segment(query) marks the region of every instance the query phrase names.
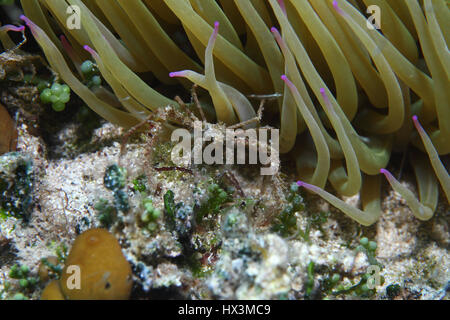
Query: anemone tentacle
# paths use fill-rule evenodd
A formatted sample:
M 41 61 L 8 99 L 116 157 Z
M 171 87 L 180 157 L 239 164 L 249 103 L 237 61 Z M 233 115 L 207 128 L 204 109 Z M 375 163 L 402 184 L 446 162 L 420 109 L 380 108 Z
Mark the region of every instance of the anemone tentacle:
M 450 154 L 450 85 L 449 76 L 450 10 L 445 0 L 409 0 L 405 1 L 367 0 L 273 0 L 265 1 L 221 0 L 187 0 L 66 0 L 20 0 L 26 15 L 23 19 L 40 45 L 52 68 L 94 111 L 109 121 L 129 128 L 160 108 L 179 104 L 162 93 L 187 89 L 194 83 L 203 88 L 199 95 L 206 105 L 214 106 L 216 120 L 231 125 L 255 118 L 259 102 L 247 99 L 248 95 L 273 95 L 277 98 L 267 102 L 264 123 L 280 128 L 280 151 L 295 158 L 301 186 L 320 195 L 359 223 L 366 225 L 376 222 L 380 214 L 380 177 L 385 176 L 392 187 L 405 198 L 413 213 L 421 220 L 429 219 L 436 208 L 439 184 L 450 202 L 450 177 L 442 159 Z M 391 165 L 392 153 L 405 150 L 409 146 L 410 160 L 418 182 L 419 201 L 413 191 L 407 189 L 385 169 Z M 82 61 L 88 58 L 94 59 L 106 83 L 99 89 L 90 89 L 83 84 L 83 75 L 79 72 Z M 368 26 L 364 5 L 378 5 L 385 15 L 379 30 Z M 64 24 L 70 4 L 80 7 L 82 29 L 70 29 Z M 0 28 L 0 39 L 6 48 L 14 47 L 6 32 L 23 32 L 22 28 L 5 26 Z M 364 210 L 350 207 L 338 197 L 349 196 L 360 192 Z M 328 180 L 337 195 L 324 190 Z

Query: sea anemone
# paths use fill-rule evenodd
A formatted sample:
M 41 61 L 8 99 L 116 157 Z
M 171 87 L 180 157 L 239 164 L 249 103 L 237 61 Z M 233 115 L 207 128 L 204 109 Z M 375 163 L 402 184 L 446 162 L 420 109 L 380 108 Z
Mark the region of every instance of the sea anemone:
M 381 213 L 380 198 L 381 177 L 383 173 L 393 188 L 403 196 L 417 218 L 424 220 L 431 218 L 437 206 L 440 183 L 448 201 L 450 197 L 450 178 L 438 155 L 444 156 L 450 152 L 450 88 L 449 84 L 450 62 L 450 12 L 445 0 L 277 0 L 85 0 L 22 0 L 25 21 L 43 50 L 52 68 L 67 85 L 96 112 L 107 120 L 125 127 L 131 127 L 147 117 L 159 108 L 179 104 L 162 94 L 164 87 L 179 85 L 188 88 L 194 83 L 205 89 L 215 112 L 216 120 L 227 125 L 248 120 L 255 116 L 255 107 L 246 96 L 272 94 L 278 98 L 267 105 L 266 111 L 273 116 L 269 123 L 280 127 L 280 151 L 295 156 L 300 185 L 318 194 L 363 225 L 375 223 Z M 385 169 L 393 152 L 403 152 L 411 144 L 408 153 L 417 178 L 420 201 Z M 82 82 L 81 63 L 92 55 L 107 85 L 91 89 Z M 328 180 L 338 196 L 351 196 L 361 193 L 363 211 L 350 206 L 324 189 Z M 369 5 L 375 5 L 381 16 L 381 23 L 375 28 L 365 14 Z M 68 28 L 67 17 L 80 18 L 82 28 Z

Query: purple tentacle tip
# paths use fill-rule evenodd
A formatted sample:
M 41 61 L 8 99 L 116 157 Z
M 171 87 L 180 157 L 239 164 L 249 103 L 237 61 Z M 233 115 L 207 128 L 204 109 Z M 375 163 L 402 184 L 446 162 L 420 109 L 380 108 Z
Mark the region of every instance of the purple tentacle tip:
M 31 21 L 29 18 L 24 15 L 20 15 L 20 16 L 19 18 L 24 21 L 28 26 Z
M 90 46 L 86 45 L 84 45 L 83 48 L 92 55 L 96 54 L 95 50 L 93 50 Z
M 344 16 L 346 15 L 342 9 L 340 8 L 338 3 L 337 0 L 334 0 L 333 2 L 333 6 L 338 13 Z
M 413 123 L 416 129 L 419 133 L 420 134 L 424 132 L 424 130 L 418 119 L 417 115 L 415 115 L 412 117 Z
M 325 94 L 325 88 L 320 88 L 320 92 L 321 94 Z
M 284 0 L 278 0 L 278 3 L 284 14 L 286 15 L 287 11 L 286 10 L 286 6 Z
M 184 75 L 184 71 L 178 71 L 176 72 L 171 72 L 169 73 L 169 77 L 173 78 L 176 77 L 183 77 Z
M 300 187 L 303 187 L 304 185 L 305 184 L 301 181 L 297 181 L 297 185 Z
M 217 28 L 218 28 L 220 23 L 217 21 L 214 23 L 214 27 Z
M 382 168 L 381 170 L 380 168 L 380 173 L 383 174 L 388 174 L 388 171 L 387 170 Z
M 12 25 L 5 25 L 4 28 L 5 28 L 9 31 L 18 32 L 24 32 L 25 28 L 25 26 L 21 26 L 19 27 Z

